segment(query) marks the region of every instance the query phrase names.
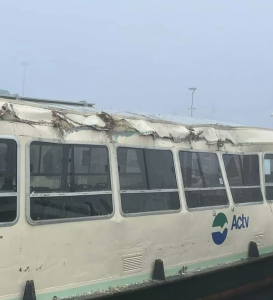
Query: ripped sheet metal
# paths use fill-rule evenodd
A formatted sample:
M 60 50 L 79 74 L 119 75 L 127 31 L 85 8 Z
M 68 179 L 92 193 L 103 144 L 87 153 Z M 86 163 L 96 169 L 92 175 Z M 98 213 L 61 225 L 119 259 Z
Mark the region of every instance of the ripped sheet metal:
M 197 141 L 202 140 L 211 145 L 217 145 L 221 146 L 226 143 L 230 143 L 234 145 L 244 143 L 249 143 L 253 142 L 253 137 L 259 133 L 254 129 L 212 125 L 186 125 L 168 122 L 164 122 L 161 120 L 141 117 L 137 118 L 135 115 L 130 118 L 119 115 L 114 115 L 101 111 L 95 111 L 92 113 L 85 114 L 70 110 L 66 112 L 58 108 L 46 107 L 14 103 L 0 101 L 0 119 L 8 121 L 24 122 L 30 124 L 53 126 L 60 130 L 62 136 L 74 129 L 92 129 L 102 131 L 108 131 L 119 128 L 119 131 L 133 130 L 144 136 L 150 135 L 155 139 L 159 138 L 172 140 L 175 144 L 184 141 Z M 263 135 L 266 141 L 266 130 Z
M 226 143 L 237 144 L 236 140 L 233 134 L 228 130 L 219 130 L 213 127 L 187 127 L 182 125 L 178 125 L 161 123 L 157 123 L 149 122 L 144 120 L 140 120 L 124 119 L 129 126 L 138 132 L 142 135 L 151 135 L 155 138 L 170 138 L 173 142 L 178 143 L 182 141 L 195 141 L 204 140 L 210 145 L 219 144 L 219 140 L 222 144 Z
M 219 130 L 215 128 L 211 127 L 198 127 L 194 129 L 197 131 L 202 132 L 200 135 L 200 139 L 202 139 L 206 140 L 207 144 L 213 145 L 219 143 L 220 140 L 222 143 L 226 143 L 237 144 L 236 138 L 235 138 L 234 134 L 231 133 L 230 130 Z
M 87 116 L 78 114 L 69 113 L 65 113 L 45 108 L 36 107 L 17 104 L 5 103 L 1 105 L 0 114 L 1 120 L 22 122 L 30 124 L 41 125 L 48 125 L 52 126 L 68 128 L 85 127 L 91 127 L 97 130 L 109 130 L 113 128 L 115 124 L 113 118 L 109 115 L 103 112 Z
M 22 105 L 7 103 L 5 103 L 1 105 L 0 114 L 1 118 L 4 120 L 16 121 L 37 124 L 52 124 L 52 114 L 51 110 L 37 107 L 34 107 Z
M 97 130 L 109 130 L 114 128 L 115 126 L 115 122 L 112 117 L 107 114 L 103 113 L 103 112 L 98 114 L 87 116 L 72 114 L 64 114 L 59 112 L 53 111 L 52 114 L 54 119 L 53 121 L 55 125 L 64 126 L 64 123 L 66 123 L 66 127 L 76 128 L 79 127 L 90 127 Z
M 139 134 L 144 135 L 151 135 L 155 138 L 167 138 L 171 139 L 175 142 L 178 142 L 186 139 L 189 135 L 189 129 L 183 126 L 175 126 L 172 124 L 157 123 L 153 123 L 143 120 L 128 119 L 124 119 L 124 120 L 127 124 L 129 128 L 136 130 Z

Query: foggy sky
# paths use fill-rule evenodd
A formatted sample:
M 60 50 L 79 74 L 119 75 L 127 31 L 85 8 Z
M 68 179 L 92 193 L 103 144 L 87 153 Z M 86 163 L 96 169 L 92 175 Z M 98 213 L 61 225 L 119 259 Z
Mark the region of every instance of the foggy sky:
M 196 85 L 194 117 L 209 118 L 249 125 L 273 127 L 273 120 L 270 116 L 273 110 L 273 0 L 116 0 L 0 0 L 0 89 L 6 89 L 13 93 L 22 94 L 22 61 L 28 61 L 31 65 L 27 68 L 25 92 L 26 96 L 78 101 L 83 100 L 94 103 L 99 107 L 109 107 L 127 110 L 175 114 L 188 116 L 191 98 L 189 87 Z

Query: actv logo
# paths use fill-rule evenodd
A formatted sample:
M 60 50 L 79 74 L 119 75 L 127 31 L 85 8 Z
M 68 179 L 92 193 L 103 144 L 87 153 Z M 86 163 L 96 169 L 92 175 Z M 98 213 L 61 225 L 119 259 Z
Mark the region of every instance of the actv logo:
M 224 213 L 220 213 L 215 216 L 212 226 L 214 230 L 212 233 L 212 238 L 215 244 L 217 245 L 221 245 L 226 240 L 228 233 L 229 229 L 228 228 L 228 221 L 226 216 Z M 234 215 L 233 216 L 231 227 L 230 229 L 233 230 L 239 230 L 244 228 L 248 228 L 249 224 L 249 217 L 245 217 L 243 213 L 242 216 L 238 216 Z
M 243 213 L 241 217 L 240 215 L 237 219 L 236 215 L 233 216 L 232 227 L 231 225 L 231 230 L 235 229 L 248 228 L 249 222 L 249 217 L 245 217 Z

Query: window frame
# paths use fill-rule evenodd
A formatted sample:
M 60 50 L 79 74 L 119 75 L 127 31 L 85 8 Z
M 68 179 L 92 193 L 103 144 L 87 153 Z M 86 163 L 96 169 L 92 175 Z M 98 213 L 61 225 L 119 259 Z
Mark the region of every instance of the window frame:
M 261 164 L 259 152 L 246 152 L 248 153 L 242 152 L 232 152 L 226 151 L 228 152 L 222 152 L 221 154 L 225 175 L 227 179 L 227 183 L 230 193 L 230 195 L 233 206 L 238 207 L 243 206 L 256 205 L 260 205 L 264 203 L 264 199 L 261 176 L 261 166 L 263 169 L 263 161 L 262 164 Z M 259 168 L 259 172 L 260 186 L 237 186 L 232 188 L 236 188 L 255 188 L 260 187 L 262 196 L 262 201 L 260 202 L 253 202 L 239 203 L 235 203 L 233 199 L 232 193 L 231 191 L 232 187 L 231 187 L 229 183 L 227 174 L 224 162 L 223 154 L 224 156 L 225 154 L 238 155 L 256 155 L 258 156 Z
M 16 210 L 17 208 L 16 216 L 15 220 L 11 222 L 0 222 L 0 227 L 9 227 L 13 226 L 19 221 L 20 215 L 20 197 L 21 185 L 20 181 L 21 167 L 20 159 L 21 151 L 21 146 L 20 141 L 17 137 L 10 135 L 0 135 L 0 143 L 2 139 L 3 140 L 11 140 L 15 141 L 17 154 L 16 156 L 17 160 L 16 178 L 17 182 L 17 191 L 12 193 L 8 192 L 0 194 L 1 199 L 1 195 L 8 196 L 16 196 Z
M 118 183 L 117 189 L 119 197 L 119 211 L 121 215 L 125 218 L 134 217 L 154 215 L 160 215 L 180 213 L 182 210 L 181 192 L 179 186 L 176 159 L 176 153 L 173 148 L 156 146 L 153 147 L 128 144 L 122 144 L 114 145 L 116 158 L 115 161 L 115 165 L 117 180 L 117 185 Z M 120 190 L 120 180 L 118 166 L 118 154 L 117 152 L 118 148 L 123 148 L 155 150 L 161 150 L 170 151 L 172 155 L 174 167 L 174 172 L 177 185 L 177 189 L 162 189 L 140 190 Z M 177 210 L 153 211 L 148 212 L 132 213 L 124 213 L 122 209 L 121 194 L 152 193 L 160 193 L 160 192 L 164 193 L 165 192 L 177 192 L 179 198 L 180 208 Z
M 272 186 L 273 188 L 273 183 L 271 184 L 266 183 L 265 178 L 264 165 L 265 155 L 268 154 L 273 155 L 273 152 L 263 152 L 262 155 L 262 173 L 263 185 L 263 189 L 262 189 L 264 193 L 264 196 L 263 196 L 266 201 L 271 203 L 273 202 L 273 198 L 272 200 L 268 200 L 267 198 L 266 191 L 266 186 Z
M 181 175 L 183 191 L 185 202 L 186 209 L 190 212 L 199 211 L 209 210 L 222 209 L 228 208 L 231 206 L 230 197 L 228 191 L 229 191 L 229 187 L 227 184 L 225 176 L 226 174 L 223 170 L 222 159 L 220 151 L 208 150 L 192 149 L 178 148 L 177 151 L 180 171 Z M 181 168 L 180 156 L 179 155 L 180 151 L 186 152 L 190 152 L 207 153 L 215 154 L 218 160 L 219 166 L 221 171 L 223 182 L 223 187 L 202 188 L 198 190 L 219 190 L 219 189 L 226 190 L 227 197 L 228 201 L 228 205 L 207 206 L 203 207 L 189 208 L 187 204 L 186 195 L 185 191 L 192 191 L 197 190 L 199 189 L 197 188 L 185 188 L 182 171 Z
M 64 141 L 60 143 L 58 140 L 46 139 L 32 138 L 27 142 L 26 149 L 26 210 L 26 214 L 28 223 L 32 225 L 42 225 L 62 223 L 78 222 L 87 221 L 97 220 L 110 219 L 114 216 L 115 212 L 115 206 L 113 186 L 114 182 L 113 177 L 112 160 L 112 156 L 111 149 L 108 144 L 100 143 L 95 141 L 91 143 L 90 141 L 85 142 L 69 140 Z M 107 148 L 108 153 L 109 165 L 109 169 L 111 188 L 109 191 L 98 191 L 90 192 L 86 191 L 82 192 L 70 192 L 62 193 L 64 192 L 56 193 L 34 193 L 38 197 L 43 195 L 47 195 L 47 197 L 66 196 L 93 195 L 108 194 L 112 195 L 112 201 L 113 211 L 110 215 L 85 217 L 73 218 L 42 220 L 32 220 L 30 212 L 31 199 L 30 192 L 30 178 L 31 174 L 30 169 L 30 147 L 33 142 L 48 143 L 59 145 L 65 145 L 88 146 L 103 146 Z

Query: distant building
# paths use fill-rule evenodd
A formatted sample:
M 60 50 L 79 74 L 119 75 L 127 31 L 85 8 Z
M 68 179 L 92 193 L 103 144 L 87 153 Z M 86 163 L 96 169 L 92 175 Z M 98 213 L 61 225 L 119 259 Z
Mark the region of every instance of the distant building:
M 6 90 L 0 89 L 0 95 L 7 95 L 7 96 L 11 95 L 8 90 Z

